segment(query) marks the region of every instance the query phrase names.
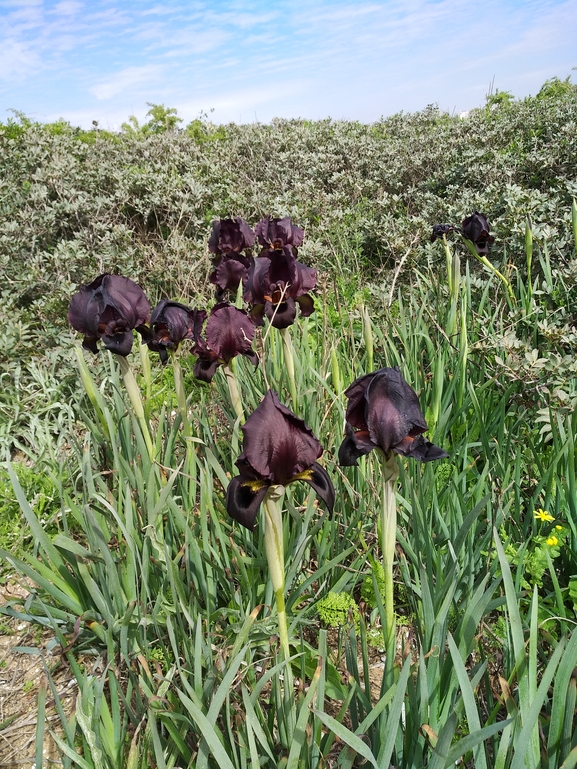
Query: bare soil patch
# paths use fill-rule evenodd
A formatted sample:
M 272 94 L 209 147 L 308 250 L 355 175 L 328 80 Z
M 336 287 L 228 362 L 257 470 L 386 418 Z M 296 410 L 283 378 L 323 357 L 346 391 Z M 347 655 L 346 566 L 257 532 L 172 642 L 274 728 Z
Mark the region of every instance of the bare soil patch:
M 46 719 L 42 766 L 38 768 L 35 758 L 36 752 L 37 706 L 38 691 L 42 683 L 46 684 L 46 668 L 54 666 L 58 659 L 59 646 L 55 646 L 54 653 L 48 648 L 53 637 L 52 633 L 21 620 L 0 615 L 0 769 L 39 769 L 62 766 L 56 746 L 49 731 L 61 732 L 59 718 L 54 708 L 52 694 L 48 689 L 46 708 Z M 63 666 L 55 675 L 55 682 L 67 713 L 72 710 L 75 696 L 75 688 L 67 669 Z M 4 585 L 0 585 L 0 605 L 21 598 L 23 603 L 28 595 L 27 589 L 15 581 L 9 580 Z M 23 647 L 36 650 L 36 653 L 20 651 Z

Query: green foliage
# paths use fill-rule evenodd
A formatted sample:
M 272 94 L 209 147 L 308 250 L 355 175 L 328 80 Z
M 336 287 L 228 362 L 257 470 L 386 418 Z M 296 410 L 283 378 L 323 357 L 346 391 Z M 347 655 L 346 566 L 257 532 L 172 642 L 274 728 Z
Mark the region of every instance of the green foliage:
M 382 601 L 384 596 L 385 576 L 383 566 L 380 561 L 372 560 L 371 565 L 371 573 L 364 578 L 361 587 L 361 597 L 372 610 L 378 607 L 377 595 L 375 591 L 375 579 L 378 593 Z
M 556 77 L 549 79 L 544 83 L 537 95 L 536 99 L 554 99 L 568 95 L 574 95 L 577 91 L 577 86 L 570 82 L 570 75 L 564 81 Z
M 349 623 L 358 628 L 360 621 L 360 615 L 358 607 L 352 596 L 344 592 L 338 593 L 331 591 L 315 605 L 319 617 L 323 624 L 329 627 L 335 628 L 346 627 Z
M 486 105 L 487 109 L 500 108 L 509 107 L 514 100 L 514 97 L 512 93 L 507 91 L 500 91 L 497 89 L 494 93 L 488 94 L 486 98 Z
M 135 116 L 129 116 L 129 123 L 123 123 L 121 127 L 122 132 L 134 137 L 139 135 L 144 136 L 151 134 L 162 134 L 175 131 L 182 120 L 178 115 L 176 108 L 168 108 L 161 104 L 160 105 L 147 102 L 147 104 L 150 108 L 145 115 L 150 119 L 141 126 Z
M 12 467 L 36 516 L 43 524 L 48 532 L 53 534 L 58 531 L 58 518 L 61 511 L 61 503 L 58 484 L 45 470 L 39 470 L 16 461 Z M 0 467 L 0 527 L 0 548 L 20 555 L 24 548 L 29 549 L 33 543 L 27 526 L 23 524 L 21 509 L 8 474 L 5 470 Z M 0 563 L 0 576 L 6 569 L 7 563 Z
M 449 767 L 460 761 L 477 769 L 570 766 L 575 743 L 577 636 L 574 628 L 577 564 L 577 492 L 575 454 L 577 378 L 574 362 L 576 284 L 574 214 L 572 219 L 575 95 L 566 90 L 547 99 L 505 100 L 499 109 L 479 109 L 463 120 L 430 109 L 369 125 L 331 121 L 275 121 L 270 125 L 229 126 L 212 142 L 210 124 L 177 131 L 172 110 L 150 114 L 159 131 L 135 125 L 112 141 L 91 130 L 88 142 L 60 121 L 49 128 L 23 120 L 0 134 L 0 152 L 6 193 L 0 206 L 2 256 L 0 440 L 12 458 L 0 479 L 8 523 L 24 519 L 24 547 L 14 551 L 12 535 L 5 534 L 1 561 L 34 587 L 25 603 L 16 597 L 0 608 L 0 614 L 50 628 L 79 691 L 72 719 L 50 670 L 38 700 L 37 756 L 42 754 L 46 705 L 53 700 L 61 724 L 53 731 L 64 765 L 103 769 L 190 766 L 206 769 L 353 766 Z M 173 397 L 179 370 L 132 353 L 137 386 L 129 393 L 114 356 L 78 353 L 85 390 L 79 384 L 64 315 L 71 292 L 103 270 L 121 271 L 140 282 L 153 302 L 163 294 L 209 308 L 207 237 L 212 217 L 242 215 L 253 224 L 267 213 L 290 214 L 308 230 L 299 258 L 320 270 L 315 313 L 292 328 L 296 397 L 286 370 L 281 337 L 272 329 L 257 332 L 258 370 L 239 360 L 236 373 L 246 413 L 254 410 L 269 385 L 311 427 L 325 448 L 321 460 L 335 482 L 336 500 L 332 517 L 319 507 L 308 485 L 292 484 L 284 496 L 282 519 L 292 674 L 300 680 L 293 692 L 278 649 L 275 599 L 267 570 L 262 521 L 249 533 L 226 516 L 225 492 L 242 447 L 242 436 L 221 370 L 209 387 L 193 382 L 186 347 L 179 354 L 186 404 Z M 374 355 L 374 367 L 399 365 L 427 412 L 430 439 L 451 454 L 443 463 L 400 462 L 394 608 L 404 617 L 394 675 L 378 685 L 371 643 L 381 643 L 384 612 L 377 521 L 383 469 L 374 451 L 354 468 L 336 467 L 350 382 L 368 371 Z M 512 293 L 456 241 L 449 255 L 427 239 L 433 222 L 459 220 L 474 209 L 486 211 L 498 237 L 490 261 L 511 282 Z M 340 649 L 329 648 L 323 623 L 338 622 Z M 373 610 L 368 630 L 353 597 L 360 594 Z M 534 518 L 541 507 L 556 521 Z

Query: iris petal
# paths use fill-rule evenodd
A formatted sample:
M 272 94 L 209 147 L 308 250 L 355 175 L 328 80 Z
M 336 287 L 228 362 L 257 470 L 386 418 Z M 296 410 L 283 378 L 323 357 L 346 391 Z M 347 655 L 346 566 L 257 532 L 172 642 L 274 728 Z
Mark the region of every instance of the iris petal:
M 101 338 L 105 348 L 118 355 L 125 357 L 129 355 L 133 345 L 134 337 L 132 331 L 125 331 L 125 332 L 110 334 L 104 334 Z
M 393 448 L 395 452 L 420 461 L 427 462 L 448 457 L 448 453 L 444 450 L 427 440 L 421 434 L 414 438 L 409 437 Z
M 251 346 L 255 331 L 255 325 L 245 312 L 228 304 L 222 303 L 213 307 L 206 329 L 206 339 L 210 348 L 217 357 L 228 363 L 233 357 L 239 354 L 245 354 L 251 350 Z
M 193 376 L 197 379 L 210 383 L 220 363 L 216 357 L 211 359 L 198 358 L 193 368 Z
M 339 463 L 344 466 L 355 465 L 359 457 L 378 447 L 387 455 L 392 451 L 425 462 L 449 456 L 444 450 L 436 446 L 422 436 L 428 427 L 421 410 L 417 395 L 404 379 L 396 366 L 395 368 L 384 368 L 355 380 L 345 392 L 349 400 L 346 415 L 346 436 L 339 449 Z
M 359 458 L 369 453 L 373 449 L 377 447 L 371 440 L 368 431 L 354 431 L 347 423 L 346 428 L 346 436 L 340 446 L 338 456 L 340 466 L 352 466 L 356 465 Z
M 279 329 L 283 329 L 288 327 L 294 323 L 296 316 L 296 308 L 295 301 L 290 297 L 277 304 L 266 301 L 264 307 L 264 313 L 274 327 Z
M 146 324 L 150 316 L 150 306 L 142 289 L 131 280 L 123 276 L 105 273 L 99 276 L 91 283 L 81 287 L 71 300 L 68 312 L 68 319 L 73 328 L 85 335 L 84 346 L 94 352 L 98 351 L 96 341 L 101 337 L 106 347 L 117 354 L 125 356 L 130 352 L 133 340 L 132 329 L 136 328 L 146 335 L 149 331 Z
M 310 468 L 297 475 L 293 480 L 302 480 L 309 484 L 314 489 L 332 514 L 335 500 L 335 493 L 333 485 L 327 472 L 322 466 L 315 462 Z
M 366 418 L 371 440 L 387 453 L 409 435 L 413 436 L 425 431 L 427 426 L 421 411 L 416 393 L 410 388 L 401 375 L 397 367 L 393 369 L 382 369 L 371 381 L 366 390 L 365 397 L 367 402 L 366 413 Z
M 244 449 L 236 464 L 243 470 L 248 466 L 254 471 L 255 476 L 276 484 L 284 485 L 299 473 L 312 466 L 316 459 L 321 456 L 323 449 L 310 428 L 279 401 L 278 396 L 269 390 L 261 403 L 242 427 L 244 435 Z
M 228 514 L 239 523 L 252 531 L 254 528 L 256 518 L 259 508 L 265 497 L 269 487 L 271 484 L 261 480 L 256 480 L 247 476 L 241 475 L 232 478 L 228 485 L 226 497 L 226 506 Z
M 295 301 L 299 304 L 300 310 L 300 315 L 304 317 L 308 317 L 313 313 L 315 308 L 313 298 L 308 294 L 304 294 L 304 295 L 297 297 Z

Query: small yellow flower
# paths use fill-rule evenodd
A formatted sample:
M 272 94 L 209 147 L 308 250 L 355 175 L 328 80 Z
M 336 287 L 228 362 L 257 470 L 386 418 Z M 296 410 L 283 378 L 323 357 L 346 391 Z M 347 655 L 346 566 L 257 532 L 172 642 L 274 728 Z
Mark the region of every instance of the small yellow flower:
M 564 528 L 560 525 L 556 525 L 555 528 L 556 530 L 560 531 Z
M 557 537 L 553 536 L 549 536 L 551 537 L 547 538 L 546 543 L 549 546 L 553 546 L 551 547 L 558 545 L 558 541 Z
M 542 509 L 534 510 L 534 517 L 539 520 L 543 522 L 551 522 L 555 520 L 553 516 L 548 512 Z

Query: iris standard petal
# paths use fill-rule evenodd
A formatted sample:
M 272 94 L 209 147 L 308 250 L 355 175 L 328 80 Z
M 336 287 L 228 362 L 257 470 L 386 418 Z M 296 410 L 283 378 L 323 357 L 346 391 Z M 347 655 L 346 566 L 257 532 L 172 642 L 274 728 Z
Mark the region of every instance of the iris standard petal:
M 132 329 L 148 321 L 150 317 L 150 305 L 142 289 L 133 281 L 123 276 L 106 274 L 103 278 L 101 285 L 102 295 L 106 305 L 115 309 L 129 324 Z
M 239 475 L 231 479 L 227 488 L 226 499 L 226 506 L 228 514 L 239 523 L 252 531 L 259 508 L 267 493 L 270 483 L 243 475 Z
M 387 453 L 408 436 L 414 436 L 426 431 L 427 425 L 422 414 L 416 393 L 410 387 L 403 378 L 398 368 L 380 370 L 370 382 L 365 393 L 366 405 L 366 420 L 371 440 Z
M 213 307 L 206 329 L 206 339 L 209 347 L 218 357 L 227 363 L 235 356 L 239 354 L 245 354 L 250 351 L 255 331 L 255 325 L 245 312 L 224 302 Z
M 232 258 L 228 256 L 222 258 L 209 277 L 210 282 L 217 286 L 222 291 L 236 291 L 241 282 L 246 282 L 248 275 L 249 262 L 248 259 Z
M 465 238 L 473 242 L 476 252 L 481 256 L 488 254 L 489 246 L 494 242 L 495 238 L 489 234 L 489 223 L 487 217 L 483 214 L 476 211 L 470 216 L 465 218 L 462 223 L 462 233 Z
M 302 244 L 304 236 L 304 230 L 292 224 L 292 217 L 274 218 L 267 216 L 258 223 L 255 228 L 255 233 L 258 241 L 263 247 L 280 248 L 284 246 L 292 246 L 297 247 Z
M 240 467 L 248 465 L 256 476 L 272 483 L 284 485 L 299 473 L 311 467 L 316 459 L 320 457 L 323 451 L 319 442 L 306 424 L 281 403 L 275 393 L 269 390 L 261 403 L 241 428 L 244 434 L 244 449 L 237 463 Z
M 248 271 L 247 281 L 244 288 L 243 299 L 250 304 L 264 304 L 264 298 L 270 289 L 269 269 L 271 263 L 269 259 L 265 257 L 259 257 L 256 259 L 252 258 Z
M 209 240 L 208 245 L 210 253 L 226 253 L 233 251 L 237 253 L 251 247 L 255 239 L 255 234 L 249 226 L 246 221 L 239 217 L 232 219 L 214 220 L 212 224 L 213 228 Z
M 346 413 L 346 422 L 352 426 L 360 430 L 368 430 L 366 419 L 366 406 L 365 393 L 368 386 L 371 381 L 379 372 L 375 372 L 358 377 L 345 391 L 345 395 L 348 399 L 348 403 Z
M 72 298 L 69 306 L 68 315 L 68 321 L 73 328 L 81 333 L 98 338 L 98 327 L 103 306 L 100 295 L 96 296 L 94 291 L 87 286 L 82 286 L 79 291 Z

